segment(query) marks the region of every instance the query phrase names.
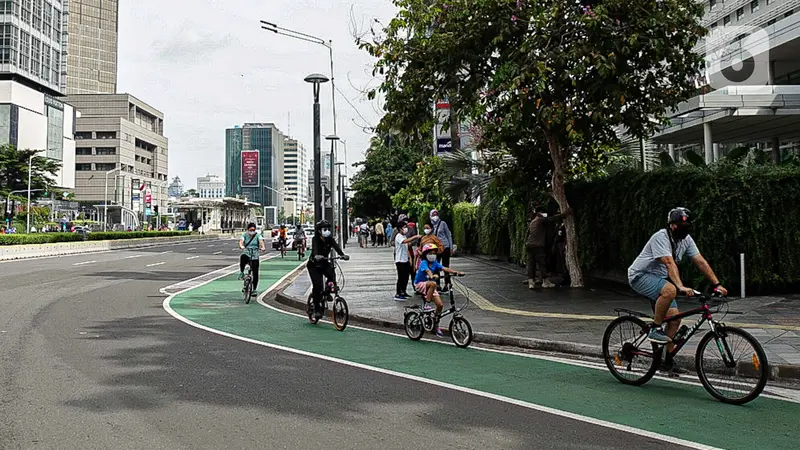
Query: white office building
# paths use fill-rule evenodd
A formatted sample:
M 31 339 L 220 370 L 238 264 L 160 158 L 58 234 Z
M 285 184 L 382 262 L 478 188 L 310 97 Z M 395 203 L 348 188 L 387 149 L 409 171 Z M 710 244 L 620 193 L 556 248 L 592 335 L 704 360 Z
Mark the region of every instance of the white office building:
M 711 162 L 722 157 L 730 150 L 741 145 L 771 152 L 775 162 L 800 149 L 800 28 L 800 0 L 705 0 L 706 13 L 702 23 L 712 32 L 699 48 L 708 58 L 707 69 L 698 83 L 700 94 L 678 106 L 670 115 L 671 123 L 652 138 L 652 142 L 666 146 L 672 154 L 680 159 L 682 152 L 692 148 L 705 156 L 706 161 Z
M 225 180 L 217 175 L 208 174 L 207 176 L 197 178 L 197 191 L 199 198 L 223 198 L 225 195 Z
M 58 161 L 62 166 L 54 182 L 58 187 L 72 189 L 75 185 L 75 144 L 73 138 L 76 114 L 74 108 L 57 99 L 60 95 L 61 65 L 63 60 L 62 39 L 63 8 L 61 1 L 0 1 L 0 144 L 11 144 L 20 149 L 38 150 L 41 155 Z
M 284 197 L 284 211 L 287 216 L 298 215 L 310 201 L 310 195 L 308 189 L 308 174 L 310 167 L 309 153 L 305 147 L 295 139 L 287 138 L 284 142 L 284 169 L 283 173 Z

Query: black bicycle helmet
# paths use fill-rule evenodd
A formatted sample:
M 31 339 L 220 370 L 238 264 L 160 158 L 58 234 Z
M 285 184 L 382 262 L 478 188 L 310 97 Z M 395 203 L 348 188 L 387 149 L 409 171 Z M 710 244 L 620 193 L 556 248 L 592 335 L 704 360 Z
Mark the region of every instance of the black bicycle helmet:
M 315 228 L 316 232 L 324 228 L 326 228 L 330 229 L 331 225 L 329 221 L 323 219 L 316 223 Z
M 668 216 L 668 225 L 675 224 L 687 224 L 691 223 L 690 216 L 691 212 L 687 209 L 683 207 L 677 207 L 669 211 Z

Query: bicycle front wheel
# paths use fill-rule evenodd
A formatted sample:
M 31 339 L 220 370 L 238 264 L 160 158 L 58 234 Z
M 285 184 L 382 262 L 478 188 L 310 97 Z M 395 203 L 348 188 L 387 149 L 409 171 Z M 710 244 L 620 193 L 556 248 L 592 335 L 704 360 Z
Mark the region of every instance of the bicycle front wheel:
M 635 316 L 621 316 L 610 323 L 603 336 L 602 349 L 605 362 L 612 375 L 622 383 L 637 386 L 647 383 L 655 374 L 661 361 L 661 354 L 663 347 L 652 343 L 647 339 L 648 327 L 645 322 Z
M 458 348 L 466 348 L 472 342 L 474 335 L 470 324 L 468 320 L 462 317 L 454 317 L 449 324 L 449 330 L 452 340 Z
M 245 303 L 248 304 L 250 303 L 252 291 L 252 284 L 250 280 L 246 280 L 244 284 L 244 286 L 243 290 L 242 290 Z
M 336 297 L 333 303 L 331 314 L 333 323 L 335 328 L 339 331 L 344 331 L 348 323 L 349 319 L 349 311 L 347 303 L 344 299 L 340 297 Z
M 410 339 L 416 341 L 421 339 L 425 331 L 423 327 L 421 315 L 417 312 L 410 312 L 405 314 L 404 321 L 404 328 L 407 335 Z
M 724 403 L 741 405 L 750 402 L 759 396 L 767 384 L 769 373 L 769 368 L 766 354 L 758 340 L 746 331 L 733 327 L 720 327 L 713 331 L 709 331 L 701 340 L 697 349 L 695 365 L 700 380 L 706 390 L 714 397 Z

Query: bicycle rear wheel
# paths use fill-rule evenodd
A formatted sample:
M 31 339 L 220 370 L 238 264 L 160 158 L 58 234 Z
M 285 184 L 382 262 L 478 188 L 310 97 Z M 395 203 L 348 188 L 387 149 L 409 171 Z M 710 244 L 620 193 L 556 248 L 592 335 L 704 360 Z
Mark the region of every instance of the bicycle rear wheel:
M 449 324 L 449 331 L 452 339 L 456 346 L 461 348 L 465 348 L 469 346 L 473 339 L 473 332 L 469 321 L 463 317 L 454 317 Z
M 348 323 L 349 319 L 349 311 L 347 303 L 344 298 L 340 297 L 336 297 L 333 303 L 331 314 L 332 320 L 335 327 L 338 331 L 344 331 Z
M 602 347 L 605 362 L 612 375 L 622 383 L 637 386 L 647 383 L 655 374 L 659 366 L 663 347 L 652 343 L 647 339 L 648 327 L 645 322 L 635 316 L 621 316 L 610 323 L 603 336 Z
M 421 316 L 418 312 L 413 311 L 406 314 L 404 318 L 404 328 L 407 335 L 410 339 L 416 341 L 421 339 L 425 331 L 423 327 Z
M 698 345 L 695 363 L 699 378 L 705 389 L 714 397 L 724 403 L 741 405 L 750 402 L 759 396 L 767 384 L 769 373 L 769 366 L 765 352 L 757 339 L 744 330 L 733 327 L 719 327 L 714 331 L 710 331 L 703 337 Z M 708 346 L 713 340 L 716 345 Z

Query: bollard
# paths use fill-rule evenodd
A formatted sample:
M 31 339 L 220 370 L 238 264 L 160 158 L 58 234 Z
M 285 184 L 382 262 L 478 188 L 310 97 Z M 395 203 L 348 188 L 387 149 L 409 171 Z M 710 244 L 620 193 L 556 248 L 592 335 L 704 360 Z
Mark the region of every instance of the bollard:
M 745 297 L 745 254 L 741 252 L 740 257 L 740 294 L 742 299 L 746 298 Z

